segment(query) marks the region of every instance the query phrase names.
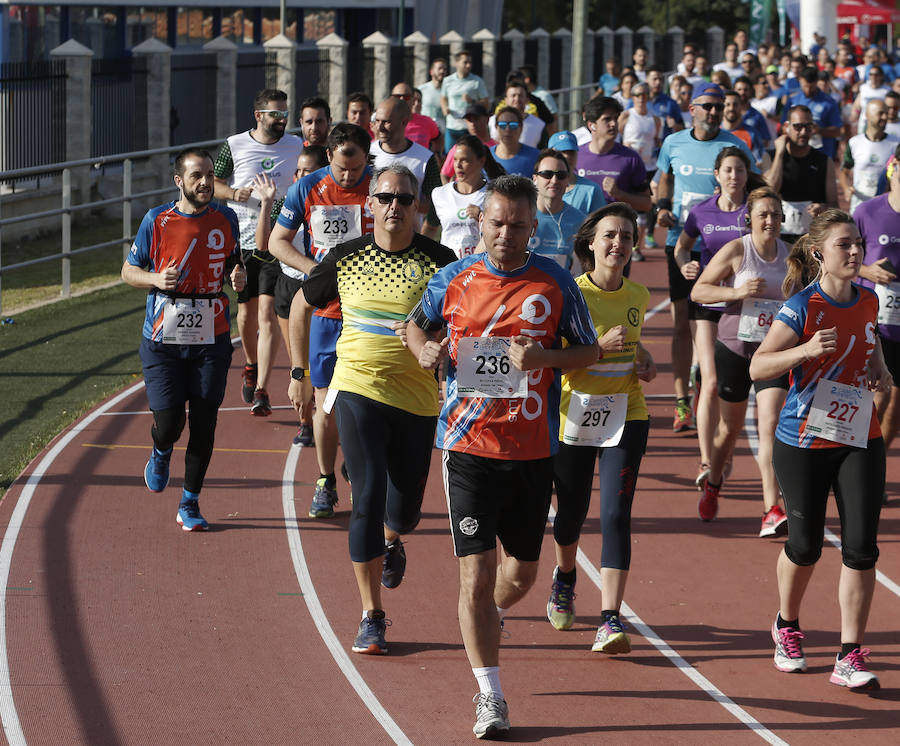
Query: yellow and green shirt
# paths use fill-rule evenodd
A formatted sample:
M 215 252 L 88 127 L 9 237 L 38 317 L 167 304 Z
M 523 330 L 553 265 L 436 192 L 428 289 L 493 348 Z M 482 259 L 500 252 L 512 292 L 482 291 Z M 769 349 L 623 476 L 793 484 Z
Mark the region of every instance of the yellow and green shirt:
M 410 246 L 401 252 L 389 252 L 377 246 L 371 234 L 352 240 L 333 248 L 310 275 L 303 285 L 304 296 L 311 305 L 322 308 L 337 297 L 340 301 L 343 325 L 336 347 L 337 360 L 330 388 L 354 393 L 417 415 L 432 416 L 439 414 L 438 386 L 433 371 L 423 369 L 391 327 L 394 321 L 403 321 L 418 302 L 430 278 L 442 267 L 456 260 L 456 255 L 449 248 L 416 233 Z

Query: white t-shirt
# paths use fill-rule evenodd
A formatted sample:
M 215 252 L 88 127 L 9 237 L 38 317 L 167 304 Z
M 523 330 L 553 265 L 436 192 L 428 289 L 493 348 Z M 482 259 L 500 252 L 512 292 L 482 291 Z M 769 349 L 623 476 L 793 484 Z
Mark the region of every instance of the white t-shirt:
M 468 216 L 466 211 L 468 206 L 473 204 L 481 208 L 483 204 L 486 188 L 486 184 L 479 190 L 470 194 L 461 194 L 455 189 L 455 180 L 433 190 L 431 195 L 432 203 L 441 225 L 441 243 L 450 248 L 461 258 L 472 254 L 480 239 L 480 229 L 478 221 Z
M 286 134 L 276 142 L 271 144 L 264 144 L 257 142 L 248 131 L 229 136 L 226 141 L 232 156 L 233 170 L 228 180 L 229 188 L 238 189 L 250 186 L 257 174 L 265 173 L 274 181 L 277 189 L 275 199 L 283 197 L 293 182 L 297 161 L 303 149 L 303 141 L 293 134 Z M 260 204 L 258 196 L 252 192 L 249 200 L 245 202 L 226 201 L 237 215 L 239 223 L 241 249 L 252 251 L 255 247 L 255 233 Z
M 726 72 L 729 76 L 733 84 L 736 79 L 744 74 L 742 66 L 736 62 L 734 66 L 728 65 L 730 64 L 724 61 L 718 63 L 713 66 L 713 70 L 717 71 L 721 70 Z
M 383 168 L 394 162 L 400 163 L 410 169 L 417 179 L 419 186 L 419 199 L 421 199 L 426 166 L 433 154 L 431 150 L 417 143 L 410 141 L 410 146 L 405 150 L 396 154 L 385 153 L 378 140 L 373 140 L 370 146 L 370 154 L 374 157 L 373 170 Z
M 626 123 L 622 133 L 622 141 L 624 145 L 633 149 L 640 155 L 646 169 L 651 171 L 656 169 L 656 161 L 654 156 L 655 142 L 658 129 L 657 125 L 658 119 L 649 112 L 644 115 L 639 114 L 633 107 L 627 111 Z
M 853 136 L 848 142 L 848 146 L 853 162 L 853 191 L 850 202 L 851 215 L 859 204 L 877 195 L 879 182 L 884 172 L 887 161 L 894 152 L 898 144 L 898 139 L 888 136 L 879 141 L 870 140 L 863 134 Z

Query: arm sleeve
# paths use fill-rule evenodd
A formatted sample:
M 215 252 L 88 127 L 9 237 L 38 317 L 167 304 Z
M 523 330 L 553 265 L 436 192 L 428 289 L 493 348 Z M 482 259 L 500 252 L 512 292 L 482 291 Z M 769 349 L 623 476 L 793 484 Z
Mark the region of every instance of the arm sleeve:
M 584 297 L 581 291 L 570 274 L 566 272 L 562 279 L 561 285 L 565 300 L 564 311 L 560 329 L 561 335 L 570 345 L 581 344 L 589 345 L 594 343 L 597 338 L 596 330 Z
M 300 186 L 304 180 L 300 181 L 292 184 L 285 197 L 276 221 L 280 225 L 290 230 L 297 230 L 305 223 L 305 216 L 300 191 Z
M 214 173 L 216 177 L 224 180 L 231 176 L 234 170 L 233 158 L 228 141 L 226 140 L 221 147 L 216 157 L 214 165 Z
M 776 315 L 774 320 L 780 321 L 788 326 L 798 337 L 802 338 L 805 325 L 807 307 L 804 296 L 796 295 L 786 301 Z
M 126 260 L 130 265 L 145 269 L 151 266 L 150 248 L 152 244 L 153 222 L 150 213 L 146 213 L 142 220 Z
M 694 209 L 691 209 L 684 223 L 683 230 L 689 237 L 695 239 L 700 235 L 700 231 Z
M 337 278 L 337 269 L 336 262 L 339 255 L 343 256 L 344 252 L 331 249 L 325 257 L 312 271 L 302 286 L 304 296 L 309 304 L 319 308 L 325 307 L 329 302 L 338 297 Z
M 454 275 L 449 273 L 445 268 L 436 273 L 429 281 L 420 300 L 409 314 L 408 319 L 425 331 L 437 331 L 447 325 L 442 313 L 444 298 L 449 281 Z
M 855 165 L 852 152 L 852 144 L 848 142 L 846 149 L 845 147 L 844 155 L 842 160 L 841 167 L 847 169 L 853 169 Z

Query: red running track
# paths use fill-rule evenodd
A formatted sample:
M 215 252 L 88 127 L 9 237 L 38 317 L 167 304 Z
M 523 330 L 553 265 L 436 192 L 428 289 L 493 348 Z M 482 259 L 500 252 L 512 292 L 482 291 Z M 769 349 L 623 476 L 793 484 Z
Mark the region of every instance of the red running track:
M 0 632 L 0 718 L 9 744 L 342 744 L 346 742 L 440 744 L 472 742 L 475 685 L 462 646 L 456 616 L 456 574 L 436 451 L 421 524 L 407 540 L 408 572 L 400 589 L 386 593 L 389 657 L 350 655 L 360 606 L 347 551 L 348 490 L 340 483 L 341 509 L 334 521 L 305 518 L 317 472 L 312 449 L 289 448 L 296 425 L 280 385 L 271 419 L 251 418 L 239 398 L 238 351 L 201 505 L 213 528 L 208 534 L 185 534 L 174 521 L 184 463 L 174 458 L 171 485 L 162 495 L 147 492 L 141 474 L 149 449 L 150 416 L 139 385 L 112 399 L 61 436 L 24 472 L 0 505 L 4 537 L 0 555 L 4 610 Z M 501 653 L 502 677 L 517 742 L 740 743 L 900 742 L 900 515 L 896 455 L 888 460 L 888 482 L 894 501 L 882 515 L 880 573 L 866 641 L 883 688 L 875 695 L 854 695 L 827 682 L 840 633 L 836 591 L 840 552 L 828 545 L 809 589 L 802 617 L 810 669 L 804 676 L 775 671 L 769 629 L 777 607 L 774 567 L 781 540 L 757 539 L 761 510 L 758 475 L 746 441 L 740 442 L 717 521 L 704 525 L 696 515 L 696 438 L 670 433 L 669 316 L 664 308 L 646 324 L 645 341 L 660 364 L 661 376 L 650 386 L 652 429 L 634 506 L 633 564 L 626 600 L 634 650 L 629 656 L 607 657 L 589 652 L 600 611 L 600 593 L 593 580 L 600 556 L 598 505 L 592 506 L 581 545 L 576 625 L 570 632 L 556 632 L 544 616 L 553 563 L 549 528 L 537 586 L 509 616 Z M 633 275 L 652 289 L 651 306 L 664 303 L 665 263 L 655 250 Z M 286 385 L 286 365 L 274 377 Z M 838 531 L 833 509 L 828 528 Z

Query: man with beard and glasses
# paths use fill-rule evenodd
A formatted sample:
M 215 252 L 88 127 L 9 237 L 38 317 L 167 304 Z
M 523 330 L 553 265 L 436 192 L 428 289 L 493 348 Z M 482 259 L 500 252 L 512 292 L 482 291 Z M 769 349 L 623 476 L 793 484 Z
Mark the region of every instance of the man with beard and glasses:
M 228 204 L 235 212 L 239 222 L 242 258 L 248 277 L 244 290 L 238 294 L 237 324 L 246 361 L 242 377 L 242 396 L 254 416 L 267 416 L 272 413 L 267 388 L 278 344 L 276 332 L 277 324 L 274 308 L 274 290 L 280 271 L 278 263 L 263 246 L 256 246 L 255 233 L 259 214 L 260 196 L 253 191 L 253 180 L 259 174 L 264 174 L 275 182 L 278 197 L 283 196 L 292 182 L 297 160 L 304 145 L 298 137 L 285 133 L 289 115 L 286 92 L 274 89 L 264 89 L 258 93 L 254 101 L 255 128 L 227 138 L 215 160 L 215 198 Z
M 176 519 L 184 531 L 205 531 L 209 527 L 199 510 L 199 495 L 213 450 L 217 413 L 224 396 L 232 354 L 228 298 L 223 291 L 224 278 L 228 272 L 234 289 L 241 292 L 247 276 L 240 264 L 238 216 L 228 207 L 211 202 L 215 183 L 213 161 L 207 151 L 193 148 L 184 150 L 176 156 L 174 182 L 181 192 L 178 200 L 153 208 L 145 215 L 120 274 L 128 285 L 149 290 L 140 353 L 149 405 L 153 415 L 151 456 L 144 469 L 144 482 L 152 492 L 161 492 L 168 486 L 170 461 L 174 446 L 188 421 L 190 434 L 186 450 L 183 488 Z

